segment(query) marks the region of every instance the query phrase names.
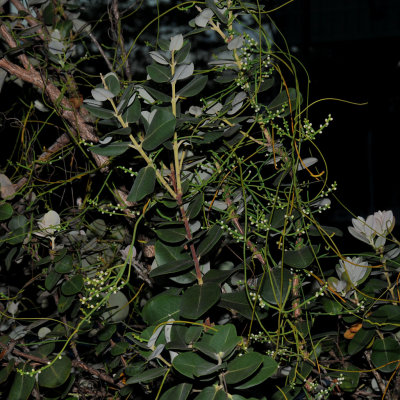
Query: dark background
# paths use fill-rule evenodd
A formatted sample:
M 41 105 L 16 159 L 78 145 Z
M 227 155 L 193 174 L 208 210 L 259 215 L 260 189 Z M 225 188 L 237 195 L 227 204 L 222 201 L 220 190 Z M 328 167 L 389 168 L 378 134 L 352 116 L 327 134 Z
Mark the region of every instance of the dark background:
M 310 103 L 319 98 L 337 98 L 353 102 L 368 103 L 365 107 L 332 101 L 324 101 L 310 109 L 310 119 L 317 127 L 330 112 L 334 119 L 327 130 L 316 140 L 325 157 L 329 168 L 329 181 L 337 180 L 338 184 L 337 195 L 354 215 L 365 216 L 379 210 L 392 210 L 400 221 L 400 162 L 398 138 L 400 134 L 399 122 L 400 110 L 400 0 L 296 0 L 271 15 L 286 39 L 291 51 L 306 67 L 310 76 Z M 347 226 L 352 216 L 339 205 L 334 202 L 327 216 L 337 226 Z

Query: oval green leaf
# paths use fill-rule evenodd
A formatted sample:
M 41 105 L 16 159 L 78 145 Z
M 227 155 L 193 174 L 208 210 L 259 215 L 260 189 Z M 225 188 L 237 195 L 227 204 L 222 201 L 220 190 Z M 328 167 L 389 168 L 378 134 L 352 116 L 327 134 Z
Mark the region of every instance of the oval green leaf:
M 0 205 L 0 221 L 3 221 L 8 219 L 12 216 L 13 212 L 12 206 L 11 205 L 7 203 L 4 203 Z
M 250 352 L 239 357 L 235 358 L 233 361 L 229 362 L 227 367 L 227 371 L 225 375 L 225 380 L 227 384 L 234 384 L 242 381 L 251 375 L 259 368 L 263 361 L 263 357 L 260 353 L 254 352 Z
M 223 231 L 219 225 L 215 224 L 207 233 L 205 238 L 199 245 L 197 251 L 198 256 L 201 257 L 205 255 L 211 251 L 212 249 L 218 242 L 222 236 L 223 235 Z
M 115 73 L 111 72 L 104 76 L 104 79 L 107 86 L 107 89 L 113 93 L 114 95 L 118 95 L 120 91 L 120 84 L 118 76 Z
M 383 339 L 376 339 L 372 348 L 371 360 L 375 367 L 379 369 L 380 371 L 388 373 L 393 372 L 396 368 L 400 360 L 400 346 L 398 342 L 392 337 L 386 337 Z
M 75 298 L 75 296 L 70 296 L 60 295 L 57 307 L 59 313 L 63 313 L 69 309 L 69 308 L 72 304 Z
M 189 268 L 193 266 L 193 261 L 189 259 L 187 260 L 178 260 L 164 264 L 152 270 L 149 275 L 152 278 L 159 276 L 171 274 L 188 270 Z
M 174 116 L 170 110 L 166 108 L 158 108 L 148 128 L 142 145 L 144 150 L 148 151 L 152 151 L 167 140 L 173 136 L 175 129 L 176 124 L 176 120 Z
M 39 375 L 38 382 L 40 386 L 48 388 L 55 388 L 65 383 L 69 376 L 71 371 L 72 363 L 70 359 L 66 356 L 62 356 L 62 358 L 57 360 L 47 368 L 42 371 Z
M 207 375 L 212 373 L 221 368 L 223 366 L 209 362 L 205 360 L 200 356 L 196 353 L 190 352 L 184 352 L 175 357 L 172 364 L 175 369 L 183 375 L 187 377 L 192 378 Z
M 140 101 L 136 98 L 132 104 L 128 107 L 122 117 L 125 122 L 130 123 L 134 123 L 138 121 L 140 117 L 141 113 L 141 106 Z
M 35 377 L 27 375 L 22 375 L 18 372 L 15 377 L 10 391 L 7 399 L 13 399 L 24 400 L 28 399 L 33 388 L 35 383 Z
M 83 107 L 93 115 L 96 117 L 104 119 L 109 119 L 113 117 L 114 117 L 114 111 L 107 109 L 105 109 L 101 107 L 88 104 L 83 104 Z
M 95 145 L 89 148 L 91 149 L 89 150 L 96 154 L 104 156 L 116 156 L 120 155 L 124 153 L 128 150 L 130 143 L 128 142 L 115 142 L 105 145 Z
M 266 273 L 264 279 L 262 288 L 260 293 L 262 298 L 269 303 L 274 304 L 282 304 L 286 300 L 291 284 L 291 276 L 290 272 L 286 269 L 282 268 L 278 268 Z
M 150 369 L 140 373 L 133 377 L 129 378 L 126 382 L 127 386 L 128 385 L 141 382 L 142 383 L 153 381 L 157 378 L 164 375 L 167 371 L 167 367 L 160 367 L 156 368 Z
M 54 270 L 52 270 L 47 276 L 45 282 L 45 286 L 46 290 L 51 291 L 55 286 L 59 280 L 61 276 L 61 274 L 60 274 Z
M 189 395 L 192 388 L 192 385 L 188 383 L 183 383 L 169 389 L 161 396 L 160 400 L 186 400 Z
M 148 166 L 141 168 L 128 195 L 127 200 L 133 202 L 137 202 L 141 200 L 148 195 L 152 194 L 154 190 L 155 186 L 156 178 L 156 173 L 153 167 Z
M 181 242 L 186 239 L 186 233 L 185 228 L 178 226 L 174 226 L 172 227 L 159 229 L 155 231 L 158 237 L 162 240 L 168 243 L 177 243 Z
M 171 78 L 171 72 L 169 67 L 157 64 L 153 64 L 146 67 L 146 70 L 148 74 L 153 81 L 157 83 L 163 83 L 168 82 Z
M 182 97 L 189 97 L 194 96 L 198 94 L 203 90 L 207 83 L 208 79 L 209 78 L 205 75 L 201 75 L 203 76 L 197 76 L 193 78 L 190 82 L 178 91 L 177 96 Z
M 364 329 L 362 328 L 357 332 L 353 338 L 349 343 L 348 348 L 348 354 L 353 355 L 357 353 L 369 345 L 375 334 L 375 330 L 373 329 Z
M 297 250 L 289 250 L 284 253 L 283 259 L 283 263 L 288 266 L 293 268 L 300 269 L 307 268 L 313 262 L 319 246 L 314 245 L 312 246 L 306 246 L 301 248 Z
M 62 284 L 61 288 L 61 292 L 66 296 L 70 296 L 80 292 L 83 287 L 84 283 L 83 276 L 81 275 L 76 275 L 71 278 L 71 279 L 67 280 Z
M 61 274 L 65 274 L 71 272 L 73 268 L 73 260 L 72 256 L 68 255 L 65 255 L 61 260 L 57 261 L 54 268 L 57 273 Z
M 262 383 L 273 375 L 278 368 L 278 364 L 275 360 L 268 356 L 263 356 L 263 364 L 260 370 L 252 377 L 246 382 L 234 388 L 239 389 L 247 389 L 253 387 Z
M 181 297 L 167 293 L 163 293 L 159 295 L 152 298 L 147 302 L 142 311 L 142 317 L 145 322 L 149 325 L 157 325 L 162 322 L 168 321 L 170 318 L 177 320 L 180 314 Z
M 182 296 L 181 299 L 181 315 L 185 318 L 194 319 L 198 319 L 214 305 L 220 298 L 221 294 L 221 290 L 218 284 L 212 283 L 207 283 L 202 285 L 196 285 L 188 288 Z

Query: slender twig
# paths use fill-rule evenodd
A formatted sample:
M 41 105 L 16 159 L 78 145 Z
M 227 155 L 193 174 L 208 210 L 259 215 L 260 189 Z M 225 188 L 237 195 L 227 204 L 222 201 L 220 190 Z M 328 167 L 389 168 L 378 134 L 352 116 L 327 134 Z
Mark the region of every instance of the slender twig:
M 365 351 L 364 354 L 373 374 L 382 393 L 383 394 L 387 393 L 386 392 L 386 386 L 381 376 L 377 370 L 374 367 L 371 361 L 371 358 L 370 351 Z M 388 393 L 387 400 L 391 400 L 391 396 L 390 393 Z
M 78 360 L 72 360 L 72 367 L 80 368 L 96 376 L 104 381 L 114 385 L 115 383 L 112 377 L 94 368 L 89 366 L 83 362 Z M 20 357 L 35 362 L 39 364 L 46 365 L 51 361 L 49 359 L 43 358 L 21 351 L 17 349 L 13 348 L 11 352 L 14 356 Z M 8 346 L 0 342 L 0 347 L 4 350 L 8 350 L 10 346 Z M 117 383 L 118 388 L 124 385 L 121 383 Z
M 88 32 L 90 33 L 88 34 L 90 38 L 95 45 L 99 51 L 104 60 L 107 65 L 107 66 L 111 72 L 114 72 L 113 67 L 110 61 L 104 51 L 100 44 L 95 37 L 92 32 Z
M 125 67 L 125 73 L 128 80 L 132 80 L 132 73 L 131 73 L 129 60 L 125 48 L 125 43 L 123 35 L 120 17 L 118 0 L 112 0 L 111 11 L 112 9 L 112 15 L 115 22 L 117 32 L 116 33 L 116 39 L 120 48 L 121 52 L 122 63 Z

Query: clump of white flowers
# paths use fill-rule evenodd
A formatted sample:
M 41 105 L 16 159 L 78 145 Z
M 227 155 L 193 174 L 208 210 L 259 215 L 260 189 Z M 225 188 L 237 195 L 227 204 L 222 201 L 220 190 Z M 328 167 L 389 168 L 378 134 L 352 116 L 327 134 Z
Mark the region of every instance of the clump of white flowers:
M 338 278 L 334 277 L 330 277 L 328 280 L 330 286 L 335 290 L 340 293 L 345 294 L 360 283 L 365 280 L 370 271 L 370 268 L 368 268 L 369 262 L 363 261 L 362 257 L 348 257 L 344 260 L 339 260 L 339 265 L 336 266 L 336 270 Z
M 55 247 L 55 232 L 61 229 L 60 225 L 61 221 L 59 214 L 53 210 L 51 210 L 44 215 L 37 223 L 40 230 L 33 233 L 41 237 L 47 237 L 51 240 L 52 248 L 53 250 Z
M 371 245 L 376 250 L 382 248 L 385 244 L 387 235 L 393 230 L 395 223 L 395 219 L 392 211 L 378 211 L 373 214 L 368 216 L 366 220 L 361 217 L 357 217 L 357 219 L 352 219 L 353 226 L 347 227 L 351 235 L 360 240 Z

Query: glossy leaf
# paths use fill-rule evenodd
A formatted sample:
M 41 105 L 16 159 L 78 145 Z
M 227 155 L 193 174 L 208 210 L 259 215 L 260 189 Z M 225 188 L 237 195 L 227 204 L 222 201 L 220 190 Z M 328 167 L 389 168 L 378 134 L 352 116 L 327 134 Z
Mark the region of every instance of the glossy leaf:
M 120 84 L 118 76 L 114 73 L 112 72 L 108 72 L 104 77 L 108 90 L 112 92 L 114 95 L 118 95 L 120 91 Z
M 171 274 L 174 274 L 178 272 L 182 272 L 187 270 L 193 266 L 193 261 L 189 259 L 190 260 L 179 260 L 167 263 L 160 266 L 152 270 L 149 275 L 152 278 L 159 276 Z
M 153 60 L 160 64 L 167 65 L 169 65 L 169 60 L 167 60 L 165 56 L 158 51 L 151 51 L 149 54 Z
M 288 266 L 293 268 L 300 269 L 306 268 L 310 266 L 314 260 L 316 254 L 318 250 L 318 246 L 305 246 L 297 250 L 291 250 L 285 251 L 283 258 L 283 263 Z
M 95 106 L 90 104 L 83 104 L 83 107 L 93 115 L 99 118 L 105 119 L 109 119 L 113 117 L 115 115 L 113 110 L 106 109 L 99 106 Z
M 233 310 L 237 312 L 246 318 L 251 320 L 253 317 L 253 310 L 251 305 L 248 300 L 246 292 L 244 291 L 238 291 L 230 293 L 224 293 L 221 295 L 221 299 L 217 306 L 219 306 L 229 310 Z
M 389 331 L 394 329 L 399 326 L 400 322 L 400 312 L 399 307 L 391 304 L 386 304 L 381 306 L 377 309 L 373 311 L 371 315 L 367 319 L 379 325 L 380 330 Z M 369 328 L 377 326 L 367 321 L 365 323 L 365 327 Z
M 170 38 L 169 52 L 170 51 L 177 51 L 181 49 L 183 45 L 183 36 L 182 34 L 178 34 Z
M 33 389 L 35 382 L 35 377 L 27 375 L 26 374 L 22 375 L 20 373 L 16 373 L 11 389 L 8 395 L 9 400 L 13 399 L 17 400 L 24 400 L 28 399 Z
M 236 358 L 232 361 L 228 363 L 227 367 L 227 371 L 225 375 L 225 380 L 227 384 L 234 384 L 242 381 L 254 373 L 260 366 L 263 362 L 263 357 L 260 353 L 254 352 L 250 352 Z
M 208 335 L 203 337 L 203 340 L 194 344 L 194 348 L 199 350 L 208 356 L 216 360 L 223 359 L 230 355 L 230 354 L 242 339 L 241 337 L 237 335 L 236 329 L 234 325 L 230 324 L 225 325 L 216 327 L 217 331 L 213 331 Z
M 124 135 L 129 135 L 131 132 L 131 128 L 129 127 L 125 127 L 127 128 L 121 128 L 107 133 L 107 136 L 121 135 L 126 136 Z
M 209 284 L 197 285 L 188 288 L 182 296 L 181 305 L 181 314 L 184 318 L 197 319 L 199 318 L 206 312 L 219 300 L 221 295 L 221 291 L 220 287 L 216 284 L 212 283 L 207 283 Z
M 16 359 L 14 358 L 13 358 L 9 360 L 5 367 L 3 367 L 0 371 L 0 384 L 2 384 L 7 381 L 8 378 L 12 371 L 13 371 Z
M 130 143 L 128 142 L 115 142 L 105 145 L 95 145 L 90 147 L 90 151 L 96 154 L 104 156 L 117 156 L 122 154 L 126 152 L 129 148 Z
M 229 270 L 217 269 L 219 270 L 213 269 L 209 270 L 203 277 L 203 282 L 206 283 L 214 283 L 221 284 L 226 281 L 229 277 L 240 270 L 240 267 L 236 268 L 230 269 Z
M 340 368 L 340 372 L 336 372 L 331 374 L 331 378 L 336 378 L 340 377 L 344 378 L 340 385 L 341 389 L 346 392 L 353 392 L 358 387 L 360 375 L 360 369 L 356 366 L 349 363 Z
M 93 98 L 97 101 L 101 101 L 99 102 L 105 101 L 109 99 L 111 99 L 116 96 L 109 90 L 102 88 L 96 88 L 91 91 Z
M 209 253 L 218 242 L 222 236 L 223 235 L 223 231 L 219 225 L 216 224 L 212 226 L 212 227 L 207 233 L 205 238 L 199 245 L 197 249 L 197 253 L 200 258 L 208 253 Z
M 263 299 L 268 302 L 272 304 L 282 304 L 286 299 L 290 289 L 291 285 L 291 276 L 290 272 L 286 269 L 282 268 L 276 268 L 269 272 L 266 272 L 260 294 Z
M 204 75 L 199 75 L 201 76 L 196 76 L 186 85 L 177 92 L 177 96 L 182 97 L 189 97 L 194 96 L 198 94 L 203 90 L 207 83 L 208 79 L 208 77 Z
M 65 274 L 71 272 L 73 268 L 73 260 L 72 256 L 68 255 L 65 255 L 61 260 L 57 261 L 54 268 L 57 273 L 61 274 Z
M 157 83 L 164 83 L 170 81 L 172 77 L 171 75 L 170 68 L 162 65 L 157 64 L 153 64 L 148 66 L 147 66 L 146 70 L 148 74 L 153 81 Z
M 212 10 L 217 17 L 223 24 L 227 24 L 228 22 L 228 20 L 227 16 L 222 12 L 224 11 L 218 8 L 213 0 L 206 0 L 205 2 L 206 6 Z
M 111 355 L 115 357 L 123 354 L 127 352 L 128 348 L 130 347 L 129 343 L 121 341 L 121 342 L 116 343 L 111 349 Z
M 104 328 L 99 332 L 97 336 L 98 340 L 102 341 L 106 341 L 110 340 L 112 336 L 113 336 L 117 329 L 117 325 L 115 324 L 106 324 Z
M 192 388 L 192 385 L 188 383 L 183 383 L 169 389 L 161 396 L 160 400 L 186 400 L 188 397 Z
M 46 277 L 45 282 L 45 286 L 46 290 L 51 291 L 55 286 L 59 280 L 61 276 L 61 274 L 60 274 L 54 270 L 52 270 Z
M 61 286 L 61 291 L 64 295 L 69 296 L 80 292 L 83 287 L 84 282 L 83 280 L 83 276 L 81 275 L 75 275 L 70 279 L 65 281 Z
M 157 100 L 157 101 L 170 103 L 171 101 L 171 96 L 160 91 L 149 86 L 143 86 L 144 89 L 153 97 Z
M 118 291 L 111 294 L 108 299 L 107 305 L 110 310 L 105 311 L 102 315 L 103 319 L 107 320 L 107 319 L 111 318 L 111 321 L 116 322 L 120 322 L 124 320 L 128 317 L 129 313 L 129 303 L 127 298 L 122 291 Z
M 128 379 L 127 379 L 126 383 L 127 385 L 137 383 L 144 383 L 148 382 L 153 381 L 157 378 L 164 375 L 167 371 L 167 367 L 159 367 L 157 368 L 153 368 L 140 373 Z
M 181 242 L 186 239 L 186 233 L 185 228 L 178 225 L 172 225 L 171 227 L 159 229 L 155 231 L 158 237 L 162 240 L 168 243 L 177 243 Z
M 156 251 L 155 257 L 156 261 L 159 266 L 172 262 L 180 260 L 189 260 L 191 259 L 188 253 L 183 250 L 182 246 L 170 246 L 158 240 L 155 245 L 155 253 Z
M 195 218 L 199 213 L 202 207 L 203 203 L 203 195 L 200 193 L 193 198 L 188 207 L 186 211 L 186 216 L 187 216 L 189 220 Z
M 67 311 L 74 301 L 75 297 L 76 296 L 69 296 L 61 295 L 59 298 L 58 302 L 57 307 L 59 313 L 63 313 Z
M 144 150 L 149 151 L 153 150 L 173 136 L 175 130 L 176 120 L 174 116 L 170 110 L 166 108 L 158 108 L 148 128 L 142 145 Z
M 200 356 L 196 353 L 190 352 L 183 352 L 174 358 L 172 364 L 175 369 L 183 375 L 193 379 L 193 378 L 211 374 L 213 373 L 222 367 L 221 365 L 217 365 L 213 363 L 209 362 L 205 360 Z
M 4 203 L 0 205 L 0 221 L 3 221 L 8 219 L 12 216 L 13 212 L 13 209 L 11 205 L 7 203 Z
M 269 378 L 275 373 L 278 368 L 278 364 L 275 360 L 268 356 L 263 356 L 263 362 L 262 366 L 258 372 L 247 381 L 241 385 L 234 387 L 237 389 L 241 389 L 241 390 L 250 388 L 258 385 L 262 383 Z
M 132 187 L 126 200 L 133 202 L 137 202 L 141 200 L 145 197 L 153 193 L 154 191 L 156 179 L 156 173 L 153 167 L 148 166 L 141 168 L 136 177 Z
M 190 51 L 191 45 L 190 41 L 187 41 L 180 50 L 176 52 L 175 56 L 175 60 L 177 64 L 179 64 L 185 61 Z
M 194 64 L 192 63 L 188 64 L 185 64 L 179 65 L 176 69 L 175 73 L 171 81 L 171 82 L 175 82 L 179 80 L 185 79 L 193 75 L 194 69 Z
M 181 297 L 167 293 L 163 293 L 150 299 L 145 305 L 142 311 L 142 317 L 145 322 L 149 325 L 157 325 L 162 322 L 168 321 L 170 319 L 178 320 L 180 313 Z
M 62 356 L 62 358 L 57 360 L 51 365 L 47 368 L 42 371 L 39 375 L 38 382 L 40 386 L 48 388 L 55 388 L 65 383 L 69 376 L 71 371 L 72 363 L 70 359 L 66 356 Z
M 383 372 L 389 373 L 394 371 L 400 361 L 400 344 L 392 337 L 386 337 L 383 339 L 376 339 L 372 347 L 371 360 L 374 365 L 378 369 Z
M 140 117 L 141 113 L 141 106 L 140 101 L 136 98 L 132 104 L 128 106 L 126 110 L 122 116 L 123 120 L 128 123 L 134 123 L 138 121 Z
M 356 333 L 349 343 L 348 348 L 348 352 L 351 356 L 357 353 L 363 349 L 370 344 L 371 341 L 375 335 L 375 330 L 373 329 L 363 329 L 363 328 L 356 332 Z
M 209 387 L 202 389 L 201 393 L 196 396 L 194 400 L 226 400 L 228 399 L 227 394 L 222 388 L 217 385 Z

